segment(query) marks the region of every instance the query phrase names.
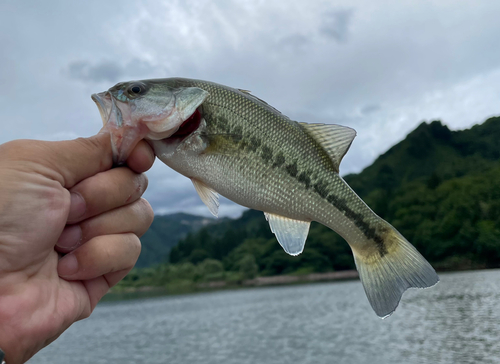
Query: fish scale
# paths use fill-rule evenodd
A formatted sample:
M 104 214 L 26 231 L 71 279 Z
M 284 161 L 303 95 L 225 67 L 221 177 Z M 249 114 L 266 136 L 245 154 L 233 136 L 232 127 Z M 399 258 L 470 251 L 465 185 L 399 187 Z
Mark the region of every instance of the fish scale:
M 207 132 L 216 134 L 220 132 L 231 134 L 240 124 L 232 115 L 244 117 L 242 110 L 246 110 L 245 122 L 242 134 L 243 138 L 262 138 L 265 142 L 257 148 L 265 164 L 276 162 L 272 157 L 266 158 L 265 148 L 272 150 L 272 155 L 284 155 L 290 156 L 279 166 L 280 170 L 276 180 L 276 174 L 266 170 L 266 177 L 273 181 L 277 180 L 281 181 L 283 172 L 287 172 L 293 179 L 289 184 L 293 188 L 297 182 L 301 182 L 299 176 L 308 176 L 311 181 L 308 185 L 317 187 L 314 191 L 324 199 L 332 193 L 347 201 L 351 201 L 351 209 L 366 219 L 366 223 L 376 228 L 380 220 L 353 192 L 333 170 L 332 163 L 326 154 L 321 152 L 316 143 L 300 131 L 297 132 L 298 124 L 283 116 L 277 115 L 260 105 L 248 101 L 244 95 L 240 95 L 233 91 L 213 92 L 213 88 L 202 84 L 193 86 L 205 87 L 211 93 L 203 105 L 204 115 L 207 122 Z M 330 211 L 329 206 L 319 217 L 313 216 L 318 212 L 317 208 L 323 201 L 314 204 L 311 209 L 298 209 L 302 219 L 318 221 L 339 232 L 345 238 L 352 230 L 353 221 L 349 220 L 344 221 L 345 211 Z M 271 206 L 261 206 L 262 210 L 285 214 L 293 214 L 288 203 L 284 204 L 281 211 L 273 211 Z M 300 138 L 305 147 L 299 148 L 293 148 L 286 141 L 293 137 Z M 306 204 L 313 199 L 306 190 L 299 194 Z M 256 168 L 259 158 L 250 159 L 252 168 Z M 325 169 L 316 168 L 313 172 L 309 166 L 325 166 Z M 266 130 L 262 135 L 253 136 L 258 130 Z M 227 110 L 227 115 L 223 111 L 217 110 L 218 107 Z M 237 158 L 228 165 L 240 162 Z M 278 195 L 263 200 L 276 199 Z M 227 109 L 224 105 L 232 105 L 231 109 Z M 246 206 L 245 201 L 237 201 Z M 228 197 L 237 200 L 238 196 Z M 318 163 L 318 155 L 322 163 Z M 261 205 L 259 200 L 254 202 Z M 296 166 L 300 160 L 300 167 Z M 237 121 L 232 123 L 227 120 Z M 223 170 L 228 168 L 224 165 Z M 281 186 L 287 188 L 290 186 Z
M 125 133 L 125 127 L 117 126 L 118 114 L 127 116 L 123 121 L 131 140 L 149 139 L 159 159 L 173 169 L 191 179 L 197 192 L 213 214 L 218 215 L 218 193 L 244 206 L 263 211 L 272 231 L 286 252 L 292 255 L 300 254 L 303 249 L 311 221 L 316 221 L 338 232 L 350 244 L 361 280 L 370 303 L 378 316 L 385 317 L 394 312 L 405 290 L 412 287 L 424 288 L 438 283 L 438 278 L 432 267 L 402 235 L 388 223 L 375 214 L 355 193 L 338 174 L 339 165 L 356 134 L 352 129 L 336 125 L 298 123 L 290 119 L 263 101 L 248 92 L 206 81 L 172 78 L 121 83 L 105 93 L 93 95 L 105 123 L 110 126 L 111 133 Z M 114 146 L 121 156 L 129 155 L 119 146 Z

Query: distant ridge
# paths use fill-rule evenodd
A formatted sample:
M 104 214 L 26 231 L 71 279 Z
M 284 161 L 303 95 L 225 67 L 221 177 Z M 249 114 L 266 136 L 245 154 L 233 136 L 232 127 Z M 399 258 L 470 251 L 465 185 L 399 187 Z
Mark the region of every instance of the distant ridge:
M 141 254 L 135 267 L 146 267 L 167 261 L 171 248 L 177 244 L 179 240 L 186 237 L 188 233 L 196 231 L 203 227 L 212 223 L 217 222 L 214 218 L 192 215 L 184 213 L 176 213 L 165 215 L 156 215 L 154 220 L 149 230 L 141 237 L 142 249 Z

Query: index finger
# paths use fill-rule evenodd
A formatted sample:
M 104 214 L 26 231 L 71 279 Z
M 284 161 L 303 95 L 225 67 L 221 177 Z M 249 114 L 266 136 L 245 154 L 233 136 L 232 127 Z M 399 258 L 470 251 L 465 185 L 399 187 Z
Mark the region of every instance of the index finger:
M 152 148 L 145 140 L 141 140 L 136 146 L 130 155 L 127 160 L 127 166 L 131 169 L 137 173 L 141 173 L 145 172 L 150 169 L 154 162 L 155 158 L 154 152 Z

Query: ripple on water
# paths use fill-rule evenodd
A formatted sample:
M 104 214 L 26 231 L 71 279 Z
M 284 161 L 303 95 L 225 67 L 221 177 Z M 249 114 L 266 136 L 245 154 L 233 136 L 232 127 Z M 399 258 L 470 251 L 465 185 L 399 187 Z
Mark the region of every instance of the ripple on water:
M 359 281 L 327 283 L 293 286 L 259 288 L 99 304 L 91 318 L 75 324 L 54 343 L 35 356 L 29 363 L 62 363 L 128 363 L 146 361 L 150 363 L 201 363 L 205 364 L 234 363 L 334 363 L 353 364 L 370 362 L 374 364 L 409 363 L 500 363 L 500 270 L 441 274 L 441 282 L 432 289 L 407 291 L 396 313 L 384 321 L 377 318 L 371 309 Z

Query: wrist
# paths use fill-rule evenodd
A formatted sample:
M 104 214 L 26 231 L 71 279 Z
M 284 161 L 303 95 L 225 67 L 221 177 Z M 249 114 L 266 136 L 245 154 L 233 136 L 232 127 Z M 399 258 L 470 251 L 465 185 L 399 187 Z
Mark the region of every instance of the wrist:
M 12 311 L 12 306 L 8 305 L 8 300 L 4 297 L 0 297 L 0 348 L 4 354 L 4 361 L 9 364 L 20 364 L 25 362 L 29 358 L 25 358 L 25 350 L 23 349 L 23 345 L 26 341 L 21 333 L 21 327 L 16 327 L 13 323 L 13 319 L 12 315 L 9 315 L 9 311 Z M 0 364 L 2 363 L 0 359 Z
M 4 331 L 4 326 L 0 323 L 0 332 L 1 330 L 0 339 L 0 350 L 2 350 L 4 354 L 4 358 L 5 364 L 21 364 L 26 362 L 32 355 L 28 354 L 29 350 L 22 349 L 22 342 L 13 338 L 9 337 L 9 330 Z M 0 359 L 0 364 L 3 364 L 1 360 Z
M 9 363 L 16 363 L 17 358 L 13 351 L 14 349 L 6 336 L 8 332 L 4 326 L 0 323 L 0 364 Z

